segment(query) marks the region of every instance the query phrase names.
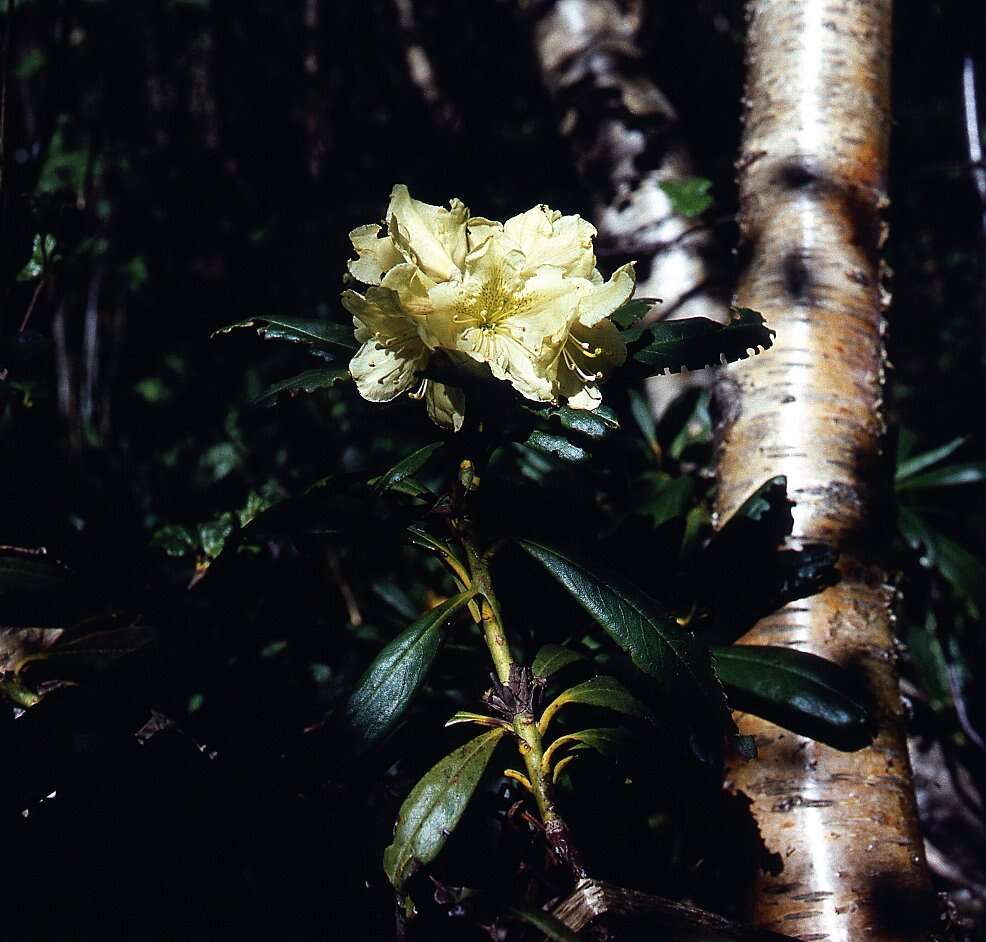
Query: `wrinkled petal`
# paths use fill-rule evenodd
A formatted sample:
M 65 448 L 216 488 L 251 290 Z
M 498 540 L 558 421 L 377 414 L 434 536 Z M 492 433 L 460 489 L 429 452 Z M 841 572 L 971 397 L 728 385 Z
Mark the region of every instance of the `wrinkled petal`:
M 603 400 L 597 384 L 611 369 L 624 364 L 627 354 L 625 343 L 619 331 L 611 321 L 605 319 L 590 328 L 576 322 L 573 327 L 556 362 L 556 384 L 559 395 L 566 399 L 569 406 L 576 409 L 589 410 L 595 409 Z
M 467 276 L 462 285 L 440 285 L 429 292 L 437 313 L 442 310 L 453 335 L 456 348 L 478 362 L 487 364 L 495 378 L 510 382 L 520 394 L 535 401 L 553 401 L 554 391 L 550 371 L 576 315 L 579 300 L 591 290 L 591 284 L 583 279 L 566 278 L 560 269 L 544 266 L 533 277 L 523 278 L 524 257 L 511 239 L 504 235 L 491 237 L 481 250 L 467 258 Z
M 429 289 L 435 286 L 435 282 L 421 271 L 416 265 L 402 262 L 387 272 L 382 282 L 382 287 L 391 290 L 396 294 L 402 308 L 410 314 L 424 316 L 431 312 L 432 305 L 428 295 Z
M 428 414 L 436 424 L 457 432 L 461 429 L 464 421 L 465 395 L 461 389 L 433 381 L 428 381 L 426 385 L 425 397 Z
M 467 254 L 474 252 L 485 244 L 488 239 L 495 235 L 502 233 L 504 228 L 502 223 L 484 218 L 472 216 L 467 223 Z
M 592 290 L 579 304 L 579 321 L 584 326 L 591 327 L 607 318 L 631 298 L 635 289 L 635 272 L 633 263 L 629 263 L 616 270 L 608 281 L 593 286 Z
M 379 236 L 382 226 L 374 224 L 358 227 L 350 232 L 349 237 L 359 257 L 348 262 L 348 270 L 357 280 L 367 285 L 380 285 L 384 274 L 396 265 L 403 261 L 403 256 L 398 252 L 389 235 Z
M 507 221 L 504 225 L 504 232 L 517 243 L 527 260 L 527 271 L 532 272 L 542 265 L 550 265 L 558 268 L 571 277 L 588 278 L 596 265 L 592 241 L 597 231 L 592 225 L 577 215 L 564 216 L 542 204 Z
M 361 342 L 361 347 L 350 362 L 350 372 L 362 397 L 372 401 L 390 401 L 413 387 L 420 381 L 416 374 L 425 368 L 430 353 L 421 339 L 414 319 L 401 310 L 396 295 L 387 289 L 370 287 L 365 297 L 352 290 L 345 291 L 342 296 L 342 304 L 353 316 L 356 339 Z
M 470 211 L 457 199 L 451 199 L 450 210 L 412 199 L 406 186 L 398 185 L 393 188 L 387 214 L 390 236 L 394 244 L 406 261 L 416 264 L 427 275 L 436 281 L 444 281 L 460 274 L 468 248 L 466 226 Z

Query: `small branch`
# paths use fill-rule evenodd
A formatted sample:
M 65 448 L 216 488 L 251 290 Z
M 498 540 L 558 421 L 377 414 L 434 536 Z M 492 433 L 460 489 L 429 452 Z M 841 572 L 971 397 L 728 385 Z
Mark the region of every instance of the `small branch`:
M 351 625 L 356 628 L 363 624 L 361 612 L 355 595 L 343 572 L 338 554 L 330 550 L 327 555 L 330 571 L 342 598 L 347 611 L 347 616 Z
M 979 197 L 981 211 L 980 216 L 981 232 L 986 238 L 986 168 L 983 164 L 983 157 L 981 127 L 978 111 L 975 69 L 974 62 L 970 56 L 966 56 L 963 63 L 963 102 L 967 142 L 973 180 Z

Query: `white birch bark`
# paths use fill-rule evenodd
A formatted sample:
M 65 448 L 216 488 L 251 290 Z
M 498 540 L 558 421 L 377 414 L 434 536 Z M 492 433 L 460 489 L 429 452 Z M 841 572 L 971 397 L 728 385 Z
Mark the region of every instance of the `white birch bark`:
M 928 940 L 933 912 L 908 760 L 895 661 L 891 606 L 895 592 L 882 562 L 890 539 L 886 511 L 890 495 L 881 452 L 884 320 L 879 255 L 888 143 L 891 0 L 750 0 L 749 10 L 747 107 L 739 169 L 743 271 L 736 303 L 762 311 L 778 336 L 771 352 L 725 369 L 717 391 L 723 413 L 718 427 L 719 515 L 724 520 L 754 488 L 773 475 L 786 474 L 795 505 L 793 543 L 824 542 L 839 550 L 842 582 L 821 594 L 792 604 L 758 624 L 743 641 L 789 646 L 823 655 L 850 667 L 864 677 L 880 725 L 873 746 L 856 753 L 841 753 L 749 716 L 738 717 L 741 731 L 756 736 L 760 758 L 732 769 L 730 786 L 749 795 L 767 848 L 780 855 L 783 870 L 760 878 L 749 917 L 753 922 L 802 939 L 835 942 Z

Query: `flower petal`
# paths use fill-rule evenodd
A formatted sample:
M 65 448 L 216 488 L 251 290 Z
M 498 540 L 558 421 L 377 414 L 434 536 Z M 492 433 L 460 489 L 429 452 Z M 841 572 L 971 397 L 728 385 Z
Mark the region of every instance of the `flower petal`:
M 592 240 L 597 232 L 592 225 L 578 215 L 564 216 L 542 204 L 507 221 L 504 225 L 504 232 L 517 243 L 527 259 L 526 270 L 532 272 L 542 265 L 550 265 L 562 269 L 565 274 L 573 277 L 588 278 L 595 265 Z
M 635 289 L 635 278 L 634 263 L 631 262 L 618 268 L 608 281 L 594 286 L 589 294 L 579 304 L 579 321 L 584 326 L 591 327 L 608 317 L 631 298 Z
M 387 272 L 382 281 L 382 287 L 393 291 L 397 296 L 401 307 L 410 314 L 423 316 L 431 313 L 432 305 L 428 295 L 429 289 L 435 285 L 434 281 L 421 271 L 416 265 L 402 261 Z
M 342 296 L 342 304 L 353 315 L 356 339 L 362 344 L 350 363 L 350 372 L 362 397 L 372 401 L 389 401 L 412 388 L 419 380 L 416 374 L 426 366 L 430 352 L 421 339 L 415 319 L 400 309 L 396 294 L 384 288 L 370 287 L 365 297 L 352 290 L 345 291 Z
M 457 199 L 451 199 L 450 210 L 412 199 L 405 185 L 396 185 L 393 190 L 387 212 L 390 236 L 395 246 L 407 261 L 418 265 L 422 271 L 436 281 L 444 281 L 460 274 L 467 250 L 466 222 L 470 211 Z
M 611 321 L 605 318 L 591 328 L 575 322 L 561 354 L 557 360 L 556 384 L 559 395 L 566 399 L 569 406 L 576 409 L 589 410 L 595 409 L 603 400 L 597 384 L 607 371 L 624 363 L 627 355 L 625 343 L 619 331 Z
M 462 389 L 433 381 L 427 381 L 425 396 L 428 414 L 436 424 L 451 429 L 456 432 L 460 430 L 464 421 L 465 397 Z
M 348 262 L 348 270 L 357 280 L 367 285 L 380 285 L 384 274 L 404 259 L 393 244 L 389 235 L 379 236 L 382 226 L 375 224 L 358 227 L 350 232 L 349 237 L 359 257 Z

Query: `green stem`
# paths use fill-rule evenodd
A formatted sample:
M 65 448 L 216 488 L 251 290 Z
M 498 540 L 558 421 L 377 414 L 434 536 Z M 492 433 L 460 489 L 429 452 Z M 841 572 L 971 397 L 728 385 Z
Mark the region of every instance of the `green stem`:
M 578 881 L 587 875 L 566 823 L 555 807 L 552 784 L 543 763 L 544 749 L 542 737 L 535 717 L 530 711 L 514 715 L 512 725 L 518 741 L 518 746 L 545 831 L 546 839 L 557 857 L 569 867 Z M 498 601 L 493 588 L 487 560 L 480 552 L 474 540 L 469 519 L 463 515 L 458 521 L 457 529 L 469 563 L 472 587 L 482 598 L 481 611 L 484 636 L 500 682 L 506 685 L 516 681 L 518 673 L 503 627 L 503 621 Z

